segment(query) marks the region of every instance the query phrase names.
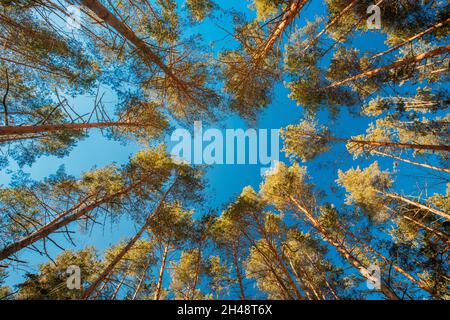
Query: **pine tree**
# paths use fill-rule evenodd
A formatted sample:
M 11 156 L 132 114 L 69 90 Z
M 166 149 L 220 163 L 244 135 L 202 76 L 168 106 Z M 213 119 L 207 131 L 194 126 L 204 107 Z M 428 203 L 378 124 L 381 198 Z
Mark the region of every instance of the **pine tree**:
M 244 234 L 240 228 L 240 222 L 236 218 L 233 210 L 225 210 L 215 221 L 210 230 L 212 239 L 219 249 L 223 250 L 224 254 L 230 262 L 232 271 L 232 275 L 234 275 L 235 281 L 238 288 L 239 296 L 241 300 L 245 300 L 249 297 L 246 293 L 245 272 L 243 261 L 248 254 L 249 243 Z
M 63 34 L 47 20 L 39 18 L 41 14 L 34 12 L 39 9 L 41 4 L 26 2 L 14 5 L 7 1 L 1 4 L 0 26 L 4 47 L 0 64 L 2 97 L 2 128 L 5 133 L 22 125 L 59 124 L 70 122 L 70 116 L 62 105 L 62 101 L 57 101 L 58 91 L 67 94 L 84 94 L 89 91 L 96 80 L 101 74 L 98 62 L 81 49 L 81 44 L 69 35 Z M 20 165 L 31 164 L 38 156 L 51 154 L 61 157 L 65 156 L 80 138 L 85 136 L 84 132 L 70 130 L 49 134 L 29 134 L 26 139 L 22 136 L 10 135 L 1 137 L 0 143 Z
M 338 112 L 337 107 L 341 105 L 352 106 L 356 104 L 358 96 L 345 88 L 335 87 L 322 90 L 327 84 L 326 70 L 318 65 L 326 51 L 324 43 L 319 39 L 315 41 L 314 40 L 321 21 L 319 19 L 313 22 L 308 22 L 305 27 L 297 30 L 292 34 L 286 47 L 284 55 L 284 68 L 288 77 L 289 81 L 286 86 L 290 91 L 289 97 L 303 107 L 308 114 L 314 114 L 323 108 L 327 108 L 335 116 Z
M 67 226 L 71 223 L 83 219 L 95 219 L 96 209 L 102 206 L 115 213 L 120 213 L 123 205 L 134 197 L 141 200 L 151 199 L 170 176 L 170 172 L 174 167 L 172 160 L 164 153 L 163 145 L 153 150 L 141 151 L 121 170 L 117 167 L 111 166 L 85 173 L 80 181 L 69 180 L 68 190 L 64 190 L 67 185 L 64 180 L 60 183 L 56 180 L 55 191 L 43 184 L 44 194 L 37 195 L 31 190 L 27 190 L 28 194 L 37 198 L 39 202 L 34 204 L 38 211 L 31 211 L 33 215 L 39 218 L 32 228 L 22 227 L 19 223 L 15 224 L 14 218 L 10 219 L 13 226 L 17 226 L 24 234 L 23 238 L 8 244 L 0 251 L 0 259 L 3 260 L 40 240 L 48 238 L 52 233 Z M 11 194 L 21 186 L 1 191 L 7 195 L 7 201 L 11 201 Z M 2 202 L 6 212 L 2 213 L 6 218 L 11 208 L 6 202 Z M 54 207 L 48 208 L 49 201 L 54 201 Z M 13 210 L 10 215 L 16 216 Z M 61 194 L 61 199 L 57 196 Z
M 379 219 L 383 220 L 389 211 L 386 207 L 387 200 L 404 203 L 426 211 L 439 217 L 449 220 L 450 216 L 448 212 L 444 212 L 437 209 L 432 206 L 428 206 L 415 199 L 410 199 L 389 190 L 393 187 L 393 182 L 390 177 L 388 172 L 384 172 L 379 169 L 377 161 L 364 170 L 358 169 L 351 169 L 346 172 L 339 171 L 339 183 L 347 189 L 350 193 L 347 201 L 351 203 L 355 203 L 370 215 L 376 215 Z
M 74 299 L 80 299 L 83 287 L 79 289 L 68 287 L 70 273 L 68 271 L 71 266 L 75 266 L 79 268 L 80 272 L 80 281 L 83 285 L 86 281 L 90 281 L 99 272 L 101 264 L 94 249 L 90 247 L 77 252 L 65 251 L 58 256 L 54 262 L 47 263 L 40 265 L 38 274 L 27 274 L 25 281 L 18 286 L 19 290 L 17 294 L 17 299 L 32 300 L 52 300 L 59 299 L 63 300 Z
M 174 204 L 164 206 L 161 213 L 152 220 L 150 226 L 149 226 L 152 238 L 158 248 L 159 254 L 159 261 L 160 265 L 154 297 L 155 300 L 160 300 L 163 287 L 164 276 L 166 272 L 166 268 L 170 265 L 171 255 L 176 251 L 182 249 L 190 238 L 193 231 L 192 211 L 185 211 L 178 202 Z
M 209 299 L 210 297 L 202 292 L 200 288 L 202 277 L 206 272 L 207 268 L 206 263 L 202 257 L 201 252 L 197 249 L 191 249 L 182 252 L 179 263 L 172 263 L 172 280 L 170 285 L 170 289 L 173 293 L 175 300 L 200 300 Z
M 179 42 L 179 18 L 174 12 L 178 5 L 173 1 L 157 1 L 162 12 L 158 15 L 152 5 L 148 3 L 146 8 L 136 9 L 136 5 L 131 5 L 132 10 L 136 13 L 132 22 L 125 22 L 123 9 L 127 9 L 130 5 L 125 5 L 121 11 L 118 4 L 114 5 L 110 8 L 95 0 L 82 0 L 82 5 L 91 11 L 96 18 L 107 24 L 109 29 L 118 35 L 124 40 L 124 44 L 129 44 L 129 50 L 137 52 L 143 64 L 151 71 L 146 79 L 142 83 L 144 90 L 156 90 L 163 99 L 171 112 L 176 116 L 182 118 L 190 117 L 198 113 L 202 113 L 212 117 L 215 112 L 213 108 L 219 105 L 220 99 L 213 89 L 207 86 L 207 81 L 211 80 L 209 64 L 205 63 L 209 60 L 204 55 L 193 54 L 196 50 L 191 41 L 180 44 L 180 50 L 173 50 L 173 46 Z M 150 10 L 154 19 L 144 18 L 145 24 L 149 32 L 139 26 L 142 22 L 137 19 Z M 156 37 L 156 42 L 161 49 L 157 51 L 143 39 L 147 36 Z
M 148 270 L 156 261 L 154 250 L 153 243 L 145 240 L 138 240 L 133 246 L 125 255 L 122 260 L 118 263 L 110 273 L 107 279 L 98 293 L 96 299 L 102 298 L 110 300 L 119 299 L 121 294 L 128 297 L 140 294 L 148 295 L 151 293 L 142 289 L 149 287 L 148 279 L 143 278 L 145 283 L 139 282 L 143 272 L 147 275 Z M 123 249 L 127 243 L 121 243 L 107 249 L 104 254 L 104 258 L 102 262 L 102 266 L 108 266 Z M 126 284 L 126 291 L 122 290 Z
M 344 259 L 348 263 L 360 272 L 362 276 L 368 279 L 372 279 L 371 273 L 368 268 L 366 256 L 360 257 L 354 255 L 350 249 L 346 247 L 344 242 L 335 236 L 333 231 L 327 230 L 322 221 L 314 214 L 314 210 L 317 206 L 313 189 L 313 185 L 309 183 L 306 174 L 306 169 L 294 164 L 291 168 L 279 162 L 273 174 L 267 176 L 265 181 L 261 188 L 261 192 L 264 198 L 281 210 L 288 210 L 293 212 L 296 217 L 312 226 L 320 235 L 322 239 L 334 247 Z M 386 284 L 385 280 L 382 279 L 380 285 L 381 292 L 389 299 L 398 300 L 399 298 L 395 291 Z
M 168 177 L 169 182 L 165 189 L 156 206 L 145 218 L 145 221 L 139 230 L 117 254 L 93 283 L 86 290 L 83 295 L 83 298 L 88 299 L 100 285 L 111 273 L 142 236 L 145 231 L 149 228 L 154 219 L 159 220 L 159 216 L 164 214 L 164 207 L 170 196 L 175 199 L 182 198 L 186 201 L 197 198 L 197 193 L 201 187 L 201 178 L 198 171 L 190 169 L 188 166 L 182 164 L 173 166 L 171 171 L 175 171 L 173 175 Z M 155 297 L 159 297 L 161 289 L 162 279 L 164 269 L 164 265 L 160 270 L 157 287 L 155 293 Z M 189 195 L 185 194 L 187 188 L 191 191 Z
M 313 159 L 320 154 L 330 150 L 332 143 L 346 142 L 348 151 L 356 157 L 366 154 L 377 154 L 390 156 L 389 154 L 395 155 L 396 151 L 413 151 L 415 156 L 428 153 L 441 155 L 445 160 L 449 149 L 447 142 L 446 128 L 447 124 L 445 120 L 429 121 L 425 120 L 423 123 L 418 121 L 411 124 L 389 119 L 381 119 L 376 122 L 379 127 L 370 126 L 369 134 L 365 136 L 357 136 L 349 138 L 334 137 L 327 127 L 319 125 L 314 119 L 308 118 L 295 125 L 291 125 L 281 130 L 281 134 L 284 140 L 286 154 L 295 159 L 301 158 L 304 162 Z M 429 167 L 441 171 L 449 171 L 445 168 Z

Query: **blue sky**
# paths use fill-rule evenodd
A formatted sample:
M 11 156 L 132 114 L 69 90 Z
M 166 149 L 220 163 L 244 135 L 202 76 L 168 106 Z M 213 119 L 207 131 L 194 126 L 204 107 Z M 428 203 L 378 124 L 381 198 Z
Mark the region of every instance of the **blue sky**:
M 63 164 L 67 173 L 77 176 L 95 166 L 102 167 L 114 162 L 120 164 L 126 163 L 130 157 L 143 147 L 133 142 L 125 144 L 106 139 L 98 130 L 91 130 L 87 139 L 81 140 L 68 156 L 62 159 L 54 157 L 42 157 L 31 167 L 24 167 L 22 171 L 30 173 L 32 179 L 40 180 L 56 171 Z M 257 165 L 218 165 L 208 168 L 207 175 L 209 185 L 205 192 L 206 206 L 220 210 L 228 202 L 241 192 L 242 188 L 249 185 L 258 190 L 261 179 L 261 167 Z M 354 161 L 346 151 L 344 145 L 337 145 L 329 152 L 308 163 L 308 171 L 319 188 L 326 191 L 328 201 L 341 205 L 344 200 L 343 190 L 339 188 L 337 193 L 332 193 L 332 187 L 335 183 L 338 168 L 345 170 L 358 164 L 365 166 L 371 163 L 374 159 Z M 258 129 L 278 129 L 288 125 L 298 123 L 302 116 L 302 108 L 288 98 L 288 90 L 284 88 L 283 82 L 275 85 L 275 93 L 272 104 L 259 115 L 257 123 L 252 126 Z M 137 226 L 131 220 L 123 219 L 119 224 L 107 224 L 104 228 L 96 227 L 89 233 L 77 235 L 77 248 L 93 245 L 100 251 L 134 234 Z M 326 123 L 331 127 L 336 136 L 347 137 L 363 133 L 372 120 L 367 118 L 351 116 L 344 109 L 336 121 L 332 121 L 324 111 L 317 116 L 321 123 Z M 224 46 L 232 46 L 236 43 L 218 27 L 219 21 L 209 20 L 193 28 L 192 33 L 201 33 L 206 44 L 210 44 L 216 53 Z M 398 190 L 409 190 L 413 187 L 417 176 L 423 176 L 424 169 L 402 164 L 398 172 L 399 177 Z M 383 43 L 383 34 L 379 31 L 372 31 L 356 39 L 354 43 L 357 47 L 366 50 L 380 51 L 387 47 Z M 314 20 L 316 15 L 320 15 L 326 10 L 322 1 L 312 1 L 297 20 L 296 26 L 303 26 L 306 20 Z M 224 9 L 233 9 L 246 12 L 250 18 L 255 13 L 247 8 L 247 2 L 240 0 L 216 1 Z M 47 261 L 47 257 L 40 257 L 25 249 L 20 258 L 31 262 L 25 269 L 34 272 L 38 263 Z M 238 128 L 246 129 L 247 124 L 237 116 L 232 116 L 217 126 L 233 129 Z M 71 102 L 78 110 L 90 107 L 93 97 L 84 96 L 75 99 Z M 23 268 L 19 270 L 10 270 L 9 280 L 10 284 L 17 283 L 23 273 Z M 6 187 L 11 176 L 5 168 L 0 173 L 0 184 Z M 113 106 L 117 101 L 115 95 L 105 86 L 106 100 Z M 392 169 L 392 161 L 378 159 L 383 169 Z M 68 249 L 74 249 L 69 243 L 62 241 L 63 246 Z M 50 251 L 55 255 L 61 251 L 54 246 Z M 442 191 L 446 188 L 442 184 L 432 188 Z M 232 26 L 226 23 L 223 27 L 232 33 Z M 421 183 L 433 185 L 433 181 L 422 180 Z M 8 169 L 14 171 L 18 169 L 13 163 Z M 282 153 L 279 159 L 286 161 Z M 188 129 L 192 131 L 192 123 Z M 287 43 L 285 38 L 283 44 Z

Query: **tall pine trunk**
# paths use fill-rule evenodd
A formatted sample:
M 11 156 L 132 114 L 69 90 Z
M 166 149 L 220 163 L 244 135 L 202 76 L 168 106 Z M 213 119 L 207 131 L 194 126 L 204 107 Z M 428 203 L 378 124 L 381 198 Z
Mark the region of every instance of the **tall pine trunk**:
M 195 300 L 195 297 L 198 284 L 199 281 L 200 271 L 202 260 L 201 248 L 199 245 L 199 248 L 197 250 L 197 259 L 198 257 L 197 265 L 195 273 L 194 281 L 193 285 L 191 289 L 191 295 L 190 300 Z
M 39 229 L 16 242 L 9 245 L 0 251 L 0 261 L 7 258 L 21 250 L 46 237 L 61 228 L 66 226 L 72 222 L 80 219 L 91 211 L 112 200 L 123 195 L 127 194 L 143 182 L 140 182 L 120 191 L 96 201 L 84 207 L 82 206 L 86 205 L 86 201 L 81 202 L 70 209 L 62 213 L 56 218 Z
M 346 84 L 346 83 L 361 79 L 373 77 L 383 72 L 398 69 L 406 65 L 411 64 L 417 63 L 429 58 L 441 55 L 450 52 L 450 45 L 445 45 L 426 52 L 413 57 L 410 57 L 399 60 L 387 66 L 367 71 L 362 73 L 345 79 L 334 83 L 323 89 L 333 88 L 339 86 Z
M 158 276 L 158 280 L 154 298 L 154 300 L 160 300 L 161 293 L 162 289 L 162 285 L 165 271 L 166 267 L 167 258 L 169 250 L 169 245 L 167 244 L 164 248 L 163 255 L 161 260 L 161 264 Z
M 132 300 L 136 300 L 137 297 L 140 292 L 145 281 L 145 278 L 148 270 L 151 264 L 150 258 L 148 262 L 145 266 L 143 271 L 136 288 L 133 294 L 132 299 Z
M 324 276 L 324 281 L 327 287 L 333 296 L 336 300 L 340 300 L 340 299 L 332 285 L 329 282 L 326 277 L 326 273 Z M 305 255 L 307 259 L 313 267 L 317 273 L 319 273 L 321 272 L 307 252 L 305 252 Z
M 185 92 L 187 96 L 190 96 L 185 82 L 176 76 L 172 69 L 166 65 L 160 57 L 141 39 L 124 23 L 115 16 L 97 0 L 81 0 L 81 3 L 92 11 L 101 19 L 114 29 L 123 37 L 135 46 L 145 63 L 149 66 L 153 64 L 157 65 L 164 73 L 176 83 L 181 90 Z
M 380 190 L 376 190 L 385 196 L 390 198 L 393 199 L 398 200 L 416 207 L 423 210 L 427 211 L 444 218 L 448 220 L 450 220 L 450 214 L 441 211 L 431 207 L 425 205 L 419 202 L 415 201 L 409 199 L 394 193 L 384 192 Z
M 242 276 L 240 268 L 238 261 L 237 254 L 237 250 L 233 248 L 233 254 L 232 252 L 233 258 L 233 263 L 237 277 L 237 280 L 239 285 L 241 300 L 245 300 L 246 299 Z
M 147 125 L 143 124 L 127 122 L 100 122 L 96 123 L 75 123 L 53 124 L 38 125 L 16 126 L 0 126 L 0 136 L 15 135 L 35 134 L 42 133 L 54 132 L 68 130 L 78 130 L 95 128 L 116 127 L 143 127 Z
M 310 213 L 309 211 L 302 206 L 300 204 L 295 198 L 291 196 L 290 199 L 294 204 L 300 212 L 304 214 L 306 218 L 321 235 L 324 240 L 329 243 L 336 248 L 336 249 L 343 257 L 346 260 L 354 267 L 367 279 L 372 279 L 372 275 L 370 271 L 355 257 L 338 241 L 331 236 L 320 224 Z M 383 283 L 383 280 L 381 280 L 380 287 L 381 292 L 388 298 L 392 300 L 399 300 L 399 298 L 395 292 L 390 288 Z M 301 220 L 302 218 L 299 213 L 296 210 L 295 213 Z
M 111 300 L 115 300 L 119 292 L 125 281 L 127 276 L 128 276 L 128 275 L 127 271 L 123 276 L 121 280 L 117 286 L 113 294 L 110 299 Z
M 303 296 L 298 289 L 296 284 L 289 271 L 283 260 L 277 250 L 273 245 L 268 236 L 264 225 L 262 225 L 257 216 L 253 215 L 255 221 L 260 232 L 264 239 L 266 244 L 272 253 L 279 266 L 293 290 L 294 290 L 295 294 L 299 300 L 304 300 Z
M 312 284 L 308 281 L 304 281 L 302 276 L 303 274 L 306 278 L 306 274 L 302 268 L 299 268 L 301 272 L 301 273 L 298 272 L 291 258 L 287 255 L 285 255 L 288 261 L 294 275 L 302 290 L 305 294 L 307 299 L 310 300 L 314 300 L 314 299 L 310 291 L 312 291 L 316 297 L 316 300 L 320 300 L 320 298 L 314 288 Z
M 346 31 L 344 35 L 337 39 L 320 55 L 320 57 L 324 57 L 325 56 L 337 45 L 343 43 L 349 34 L 356 28 L 357 28 L 360 23 L 365 22 L 368 17 L 369 16 L 362 16 L 358 21 L 351 26 L 351 28 Z M 380 0 L 374 5 L 378 6 L 382 6 L 380 5 L 383 4 L 384 0 Z
M 351 9 L 355 6 L 354 5 L 358 2 L 358 0 L 354 0 L 346 7 L 334 18 L 311 40 L 302 51 L 304 52 L 312 45 L 317 42 L 318 39 L 326 32 L 337 22 Z
M 370 252 L 371 252 L 383 260 L 386 264 L 390 266 L 419 287 L 420 288 L 425 291 L 426 291 L 431 294 L 434 295 L 434 293 L 432 289 L 426 284 L 421 281 L 416 279 L 410 274 L 405 270 L 396 264 L 391 261 L 387 258 L 381 253 L 373 248 L 369 245 L 363 241 L 351 232 L 347 230 L 346 231 L 346 233 L 357 242 L 361 244 L 364 248 Z M 345 229 L 342 225 L 341 227 L 343 229 Z
M 272 49 L 276 43 L 282 36 L 286 29 L 292 24 L 296 17 L 301 11 L 304 6 L 309 0 L 293 0 L 284 14 L 281 20 L 275 27 L 271 33 L 268 39 L 265 43 L 263 49 L 259 50 L 257 54 L 254 58 L 255 64 L 258 64 L 261 60 L 265 58 Z
M 130 250 L 139 239 L 148 227 L 154 216 L 158 215 L 168 195 L 171 191 L 175 184 L 177 180 L 177 178 L 167 190 L 162 197 L 154 211 L 148 215 L 146 221 L 141 228 L 135 235 L 119 253 L 110 263 L 95 281 L 86 290 L 83 295 L 83 299 L 88 299 L 92 294 L 98 287 L 111 273 L 115 267 L 123 258 Z
M 450 18 L 447 18 L 447 19 L 441 22 L 437 23 L 431 27 L 423 31 L 395 46 L 383 52 L 373 55 L 369 60 L 373 60 L 390 53 L 399 49 L 415 40 L 420 38 L 434 31 L 439 28 L 443 27 L 445 25 L 450 22 Z
M 291 299 L 291 300 L 295 300 L 295 298 L 291 293 L 284 282 L 280 277 L 275 269 L 274 270 L 273 264 L 273 260 L 269 259 L 265 253 L 261 250 L 256 242 L 244 231 L 242 231 L 243 234 L 251 244 L 261 256 L 264 260 L 266 262 L 267 266 L 272 274 L 275 278 L 281 289 L 285 295 L 285 297 Z M 304 300 L 303 296 L 298 300 Z
M 373 152 L 375 154 L 385 157 L 387 157 L 400 161 L 410 164 L 434 170 L 443 172 L 450 173 L 450 169 L 438 167 L 410 160 L 393 155 L 377 151 L 370 151 Z
M 351 143 L 376 147 L 385 147 L 403 149 L 421 150 L 444 151 L 450 151 L 450 146 L 442 145 L 430 145 L 416 144 L 396 142 L 371 141 L 360 140 L 344 138 L 330 137 L 325 137 L 327 140 L 332 141 Z
M 428 232 L 432 233 L 442 240 L 446 241 L 446 242 L 450 243 L 450 236 L 440 231 L 430 227 L 406 215 L 402 215 L 403 218 L 408 221 L 423 229 L 428 231 Z

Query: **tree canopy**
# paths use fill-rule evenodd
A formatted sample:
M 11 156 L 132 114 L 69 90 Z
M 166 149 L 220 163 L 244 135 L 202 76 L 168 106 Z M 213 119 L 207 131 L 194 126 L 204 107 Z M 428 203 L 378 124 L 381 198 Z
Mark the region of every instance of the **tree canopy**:
M 237 299 L 315 300 L 376 299 L 399 300 L 450 299 L 450 124 L 448 84 L 449 78 L 449 6 L 444 1 L 266 0 L 229 1 L 209 0 L 0 0 L 0 296 L 0 300 L 191 300 Z M 279 128 L 283 146 L 279 160 L 250 178 L 254 169 L 243 169 L 236 175 L 231 168 L 183 162 L 169 151 L 175 129 L 196 127 L 199 121 L 220 129 L 238 125 Z M 372 4 L 379 7 L 381 28 L 374 31 L 368 23 Z M 98 152 L 109 158 L 90 167 L 90 155 Z M 262 141 L 255 148 L 261 157 Z M 194 133 L 194 153 L 199 151 Z

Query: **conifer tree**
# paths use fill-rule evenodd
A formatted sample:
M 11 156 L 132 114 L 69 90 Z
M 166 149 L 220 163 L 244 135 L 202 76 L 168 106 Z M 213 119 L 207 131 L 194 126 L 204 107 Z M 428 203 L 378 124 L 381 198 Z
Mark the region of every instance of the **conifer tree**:
M 193 231 L 192 211 L 184 211 L 180 203 L 174 203 L 176 204 L 164 206 L 161 213 L 152 220 L 149 229 L 150 227 L 151 236 L 159 252 L 159 261 L 160 265 L 154 297 L 155 300 L 160 300 L 163 288 L 163 284 L 166 268 L 171 264 L 171 256 L 174 252 L 174 251 L 182 249 L 190 238 Z
M 280 162 L 273 174 L 267 176 L 265 181 L 261 188 L 261 192 L 264 198 L 281 210 L 288 210 L 293 212 L 296 217 L 312 226 L 320 235 L 323 240 L 336 248 L 345 261 L 351 265 L 361 273 L 361 275 L 367 279 L 371 279 L 371 273 L 368 268 L 366 255 L 359 257 L 352 253 L 352 250 L 346 247 L 344 242 L 335 236 L 336 229 L 332 231 L 327 229 L 319 217 L 314 213 L 317 206 L 313 190 L 313 185 L 309 183 L 306 174 L 306 170 L 297 165 L 288 167 Z M 380 285 L 381 292 L 389 299 L 398 300 L 399 298 L 393 289 L 382 279 Z
M 164 146 L 161 146 L 153 150 L 141 151 L 121 170 L 115 166 L 111 166 L 85 173 L 80 181 L 65 177 L 50 178 L 48 186 L 45 182 L 40 186 L 43 190 L 42 194 L 37 194 L 32 190 L 24 186 L 3 189 L 1 194 L 6 196 L 2 203 L 3 211 L 1 216 L 8 217 L 5 222 L 11 228 L 18 228 L 19 232 L 14 241 L 7 243 L 0 252 L 0 259 L 3 260 L 40 240 L 46 239 L 54 232 L 67 226 L 71 223 L 83 219 L 94 219 L 97 209 L 101 206 L 113 212 L 120 213 L 123 206 L 132 198 L 142 201 L 152 198 L 170 176 L 174 166 L 173 162 L 163 151 Z M 29 214 L 36 223 L 28 223 L 29 226 L 21 226 L 20 222 L 16 222 L 14 218 L 16 214 L 13 208 L 8 203 L 12 201 L 17 202 L 19 206 L 24 206 L 29 212 L 19 212 L 19 218 L 29 221 Z M 25 194 L 25 198 L 34 197 L 38 202 L 30 203 L 18 201 L 13 194 L 17 192 Z M 47 207 L 51 201 L 53 202 L 51 208 Z
M 190 168 L 187 166 L 182 164 L 180 165 L 176 165 L 171 169 L 175 172 L 168 177 L 168 186 L 166 186 L 163 193 L 154 209 L 146 216 L 143 225 L 139 230 L 117 254 L 105 268 L 96 280 L 89 286 L 84 293 L 83 298 L 88 299 L 100 285 L 111 273 L 142 236 L 145 231 L 149 228 L 154 219 L 159 220 L 159 216 L 164 214 L 164 210 L 165 204 L 169 197 L 176 199 L 181 198 L 186 201 L 198 198 L 198 192 L 201 187 L 201 177 L 198 171 Z M 162 261 L 163 264 L 158 277 L 157 287 L 155 293 L 155 298 L 159 298 L 160 294 L 163 277 L 165 261 Z M 186 189 L 190 190 L 190 195 L 185 194 Z M 167 260 L 167 256 L 162 258 Z
M 156 261 L 154 253 L 153 243 L 145 240 L 138 240 L 131 249 L 127 252 L 123 258 L 114 268 L 102 286 L 97 295 L 96 299 L 102 298 L 110 300 L 120 299 L 121 295 L 135 298 L 139 295 L 148 296 L 151 294 L 152 281 L 151 276 L 149 282 L 148 271 Z M 102 266 L 107 266 L 114 260 L 118 253 L 121 252 L 126 245 L 124 242 L 106 249 L 102 263 Z M 146 275 L 142 279 L 142 273 Z
M 417 200 L 408 198 L 394 192 L 390 191 L 393 184 L 388 172 L 383 172 L 379 169 L 377 161 L 364 170 L 358 169 L 351 169 L 346 172 L 339 171 L 339 183 L 347 189 L 351 193 L 347 201 L 356 203 L 361 207 L 370 215 L 378 215 L 383 219 L 387 213 L 386 203 L 388 199 L 396 202 L 405 203 L 423 210 L 442 218 L 449 220 L 450 216 L 448 212 L 441 211 L 431 206 L 424 204 Z
M 32 300 L 52 300 L 59 299 L 63 300 L 74 299 L 80 299 L 83 287 L 77 288 L 68 288 L 69 275 L 68 271 L 71 266 L 75 266 L 79 268 L 80 272 L 80 282 L 90 281 L 99 272 L 101 264 L 94 249 L 90 247 L 77 252 L 65 251 L 59 255 L 54 262 L 47 263 L 40 265 L 38 274 L 27 274 L 25 281 L 18 286 L 19 290 L 17 294 L 17 299 Z
M 217 94 L 208 85 L 207 81 L 211 80 L 209 65 L 204 62 L 208 60 L 204 55 L 192 54 L 196 50 L 191 41 L 179 44 L 180 50 L 171 50 L 179 41 L 179 18 L 175 13 L 177 5 L 174 1 L 157 1 L 160 8 L 161 14 L 157 14 L 154 6 L 147 2 L 147 8 L 140 8 L 131 3 L 131 8 L 135 14 L 134 19 L 128 22 L 124 21 L 125 10 L 130 8 L 129 4 L 125 5 L 121 11 L 117 3 L 110 8 L 95 0 L 82 0 L 81 4 L 92 12 L 96 18 L 107 24 L 109 29 L 118 35 L 130 46 L 129 51 L 137 52 L 142 62 L 150 72 L 148 77 L 142 83 L 144 90 L 150 89 L 157 91 L 159 96 L 165 101 L 170 111 L 177 117 L 185 118 L 197 113 L 202 113 L 210 116 L 216 113 L 213 109 L 219 105 L 220 100 Z M 148 36 L 154 37 L 161 50 L 155 51 L 154 47 L 143 39 Z M 149 31 L 139 27 L 141 21 L 137 19 L 150 10 L 152 18 L 144 17 L 145 25 Z
M 176 263 L 172 262 L 173 271 L 171 276 L 172 280 L 170 285 L 170 289 L 173 293 L 175 300 L 203 300 L 211 298 L 200 290 L 200 286 L 202 277 L 207 271 L 207 265 L 198 249 L 192 249 L 181 252 L 180 262 Z

